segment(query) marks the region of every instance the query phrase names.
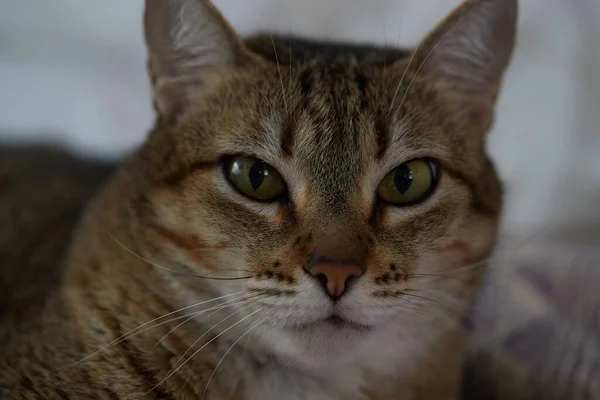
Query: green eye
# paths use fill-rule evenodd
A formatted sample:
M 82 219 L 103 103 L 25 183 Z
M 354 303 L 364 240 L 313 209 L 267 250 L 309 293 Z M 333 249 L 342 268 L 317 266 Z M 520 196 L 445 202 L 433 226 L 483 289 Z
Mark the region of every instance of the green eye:
M 239 155 L 228 159 L 225 164 L 225 171 L 227 176 L 234 187 L 247 196 L 254 199 L 264 201 L 274 200 L 283 194 L 286 188 L 283 180 L 279 173 L 271 166 L 255 158 Z
M 431 193 L 436 182 L 437 174 L 436 164 L 431 161 L 424 159 L 417 159 L 405 163 L 397 167 L 393 170 L 383 179 L 378 188 L 377 193 L 380 198 L 384 201 L 396 205 L 406 205 L 415 203 L 421 201 Z

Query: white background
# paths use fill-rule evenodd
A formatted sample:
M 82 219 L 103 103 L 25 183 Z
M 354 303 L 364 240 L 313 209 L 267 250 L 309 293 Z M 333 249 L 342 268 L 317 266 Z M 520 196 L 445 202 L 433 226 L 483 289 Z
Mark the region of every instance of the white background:
M 505 230 L 538 231 L 554 227 L 600 225 L 600 38 L 600 0 L 521 0 L 519 44 L 499 102 L 497 122 L 490 138 L 490 148 L 508 188 Z M 117 157 L 141 143 L 152 121 L 141 27 L 143 0 L 0 0 L 0 139 L 15 141 L 57 141 L 87 155 Z M 459 0 L 217 0 L 216 4 L 241 33 L 267 30 L 308 35 L 317 38 L 334 38 L 393 44 L 413 45 Z

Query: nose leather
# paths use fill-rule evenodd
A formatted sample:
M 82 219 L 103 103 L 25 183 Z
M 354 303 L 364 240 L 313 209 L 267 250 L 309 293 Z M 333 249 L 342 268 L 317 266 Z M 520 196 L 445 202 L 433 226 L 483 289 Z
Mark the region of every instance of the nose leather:
M 337 300 L 343 295 L 347 288 L 349 282 L 351 278 L 359 278 L 364 272 L 363 268 L 358 264 L 350 262 L 316 262 L 306 271 L 311 275 L 318 278 L 324 283 L 325 291 L 332 299 Z

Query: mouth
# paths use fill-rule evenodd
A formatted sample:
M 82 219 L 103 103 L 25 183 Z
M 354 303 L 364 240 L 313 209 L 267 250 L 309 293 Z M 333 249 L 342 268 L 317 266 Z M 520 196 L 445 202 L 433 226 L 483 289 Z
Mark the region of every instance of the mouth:
M 372 327 L 355 322 L 342 317 L 337 314 L 332 314 L 324 318 L 316 321 L 307 325 L 307 327 L 322 326 L 328 326 L 332 327 L 336 329 L 345 330 L 351 330 L 360 331 L 364 332 L 372 330 Z
M 308 321 L 288 326 L 287 331 L 291 340 L 297 345 L 296 349 L 302 349 L 302 359 L 309 365 L 334 365 L 345 360 L 354 354 L 354 349 L 358 349 L 373 333 L 376 328 L 348 318 L 335 312 L 330 312 Z M 294 357 L 298 358 L 298 353 L 294 353 Z

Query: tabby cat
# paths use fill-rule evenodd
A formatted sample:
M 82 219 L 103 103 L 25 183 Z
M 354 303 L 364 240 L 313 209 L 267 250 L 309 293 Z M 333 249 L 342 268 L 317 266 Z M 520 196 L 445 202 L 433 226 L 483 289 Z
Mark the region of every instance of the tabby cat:
M 261 35 L 242 41 L 208 0 L 146 0 L 145 29 L 157 122 L 143 146 L 117 169 L 88 202 L 76 229 L 70 228 L 80 209 L 111 168 L 69 158 L 59 169 L 35 157 L 37 168 L 28 168 L 19 149 L 7 152 L 0 163 L 0 223 L 1 300 L 0 399 L 15 399 L 332 399 L 356 400 L 455 399 L 460 395 L 463 340 L 461 325 L 495 241 L 501 207 L 501 186 L 484 148 L 500 84 L 514 46 L 517 11 L 516 0 L 467 0 L 411 51 Z

